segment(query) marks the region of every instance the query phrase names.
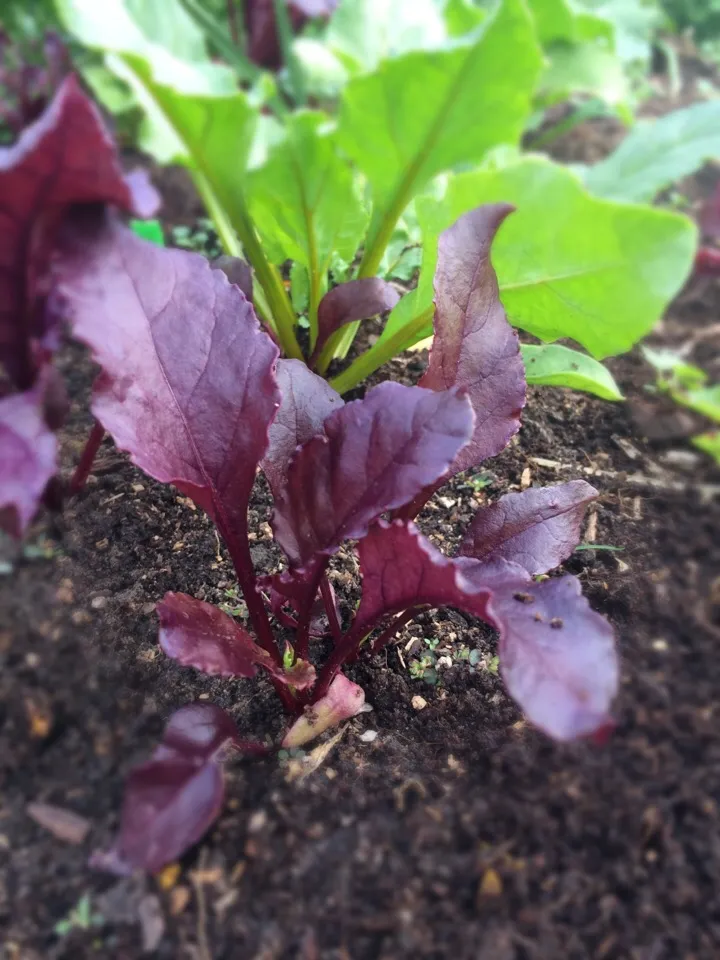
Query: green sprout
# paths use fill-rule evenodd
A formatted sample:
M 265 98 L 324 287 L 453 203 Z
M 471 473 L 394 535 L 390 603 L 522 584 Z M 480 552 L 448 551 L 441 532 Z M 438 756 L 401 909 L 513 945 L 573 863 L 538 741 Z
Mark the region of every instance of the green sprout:
M 87 931 L 104 925 L 105 919 L 101 914 L 92 912 L 90 894 L 83 894 L 65 918 L 56 923 L 53 929 L 58 936 L 65 937 L 74 930 Z

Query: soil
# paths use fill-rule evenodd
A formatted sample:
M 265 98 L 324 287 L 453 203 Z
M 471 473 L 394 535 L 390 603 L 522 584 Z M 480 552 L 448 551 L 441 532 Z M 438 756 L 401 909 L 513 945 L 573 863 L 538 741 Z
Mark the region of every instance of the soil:
M 249 739 L 278 733 L 283 720 L 267 683 L 206 678 L 166 660 L 157 648 L 154 605 L 167 589 L 222 603 L 233 586 L 232 569 L 208 519 L 183 496 L 144 477 L 106 440 L 86 491 L 58 516 L 42 516 L 0 583 L 0 927 L 4 932 L 0 956 L 13 960 L 140 957 L 147 947 L 160 959 L 369 960 L 413 957 L 466 960 L 707 960 L 720 956 L 720 471 L 687 443 L 699 423 L 648 388 L 653 374 L 637 353 L 610 363 L 628 401 L 618 406 L 560 389 L 531 389 L 521 432 L 506 451 L 471 478 L 457 477 L 421 515 L 421 526 L 449 551 L 477 507 L 511 490 L 583 476 L 601 491 L 584 539 L 623 550 L 584 549 L 565 565 L 617 630 L 623 672 L 615 732 L 607 744 L 556 745 L 524 723 L 495 673 L 493 634 L 455 611 L 424 614 L 386 654 L 358 663 L 348 674 L 363 686 L 373 710 L 351 721 L 324 753 L 227 766 L 227 805 L 215 828 L 176 866 L 153 878 L 117 879 L 88 869 L 88 854 L 109 842 L 118 819 L 124 777 L 151 752 L 171 711 L 200 696 L 226 707 Z M 698 278 L 673 304 L 654 342 L 690 348 L 689 358 L 716 367 L 720 282 Z M 62 449 L 66 470 L 75 462 L 89 427 L 87 398 L 93 371 L 78 349 L 70 347 L 60 356 L 74 402 Z M 28 816 L 30 802 L 53 803 L 86 817 L 92 829 L 81 843 L 63 842 Z M 254 559 L 268 571 L 280 562 L 269 536 L 267 492 L 259 482 L 251 507 Z M 434 685 L 411 677 L 408 665 L 427 639 L 439 640 L 437 653 L 450 659 Z M 331 574 L 346 617 L 358 594 L 349 555 L 339 557 Z M 382 373 L 413 383 L 423 369 L 425 354 L 407 354 Z M 54 929 L 88 895 L 96 922 L 90 929 Z M 458 657 L 462 644 L 480 653 L 475 667 Z

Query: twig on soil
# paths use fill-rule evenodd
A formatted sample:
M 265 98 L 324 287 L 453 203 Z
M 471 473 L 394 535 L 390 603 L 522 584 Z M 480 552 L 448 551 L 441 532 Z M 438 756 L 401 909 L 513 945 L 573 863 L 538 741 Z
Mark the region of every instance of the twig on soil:
M 191 873 L 190 878 L 195 891 L 197 903 L 197 950 L 200 960 L 213 960 L 210 952 L 207 931 L 207 908 L 203 883 L 201 877 L 205 868 L 206 856 L 206 851 L 202 850 L 200 858 L 199 871 Z

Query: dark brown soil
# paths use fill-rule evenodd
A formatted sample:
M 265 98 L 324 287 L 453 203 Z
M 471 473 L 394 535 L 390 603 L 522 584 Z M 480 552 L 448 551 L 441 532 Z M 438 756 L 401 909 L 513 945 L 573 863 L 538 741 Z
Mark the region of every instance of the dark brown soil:
M 440 546 L 451 546 L 479 503 L 526 485 L 585 477 L 601 490 L 594 542 L 624 550 L 577 552 L 565 567 L 580 576 L 593 605 L 610 618 L 618 633 L 624 669 L 617 730 L 607 746 L 553 744 L 524 724 L 493 670 L 492 633 L 453 611 L 425 614 L 388 653 L 350 670 L 375 710 L 352 721 L 316 768 L 298 758 L 234 764 L 227 769 L 227 806 L 215 829 L 178 867 L 155 879 L 119 880 L 89 870 L 89 851 L 107 843 L 117 822 L 123 780 L 131 766 L 149 755 L 171 710 L 201 696 L 228 708 L 248 738 L 277 733 L 283 721 L 267 684 L 205 678 L 167 661 L 157 649 L 154 603 L 170 588 L 219 603 L 233 586 L 232 569 L 208 519 L 180 495 L 145 478 L 106 442 L 86 492 L 59 517 L 40 519 L 29 540 L 51 556 L 25 551 L 0 583 L 0 925 L 4 939 L 0 956 L 14 960 L 141 957 L 154 909 L 166 926 L 155 955 L 162 958 L 361 960 L 420 957 L 461 960 L 710 960 L 720 953 L 720 472 L 686 443 L 696 423 L 645 387 L 653 376 L 638 355 L 611 364 L 629 400 L 618 406 L 561 390 L 531 390 L 521 434 L 504 454 L 485 466 L 491 483 L 480 490 L 460 477 L 426 510 L 420 522 Z M 720 283 L 694 281 L 671 310 L 658 340 L 678 346 L 715 325 L 720 311 Z M 61 359 L 76 401 L 65 439 L 66 466 L 76 458 L 89 422 L 85 410 L 91 371 L 78 350 L 69 349 Z M 88 817 L 93 827 L 83 844 L 63 843 L 33 821 L 25 809 L 32 800 L 56 804 Z M 452 659 L 435 686 L 412 679 L 407 666 L 427 637 L 440 640 L 439 653 Z M 268 571 L 279 563 L 269 537 L 267 494 L 259 488 L 252 509 L 255 560 Z M 61 935 L 53 929 L 89 893 L 97 927 Z M 341 556 L 332 575 L 346 615 L 356 596 L 351 560 Z M 391 365 L 392 376 L 416 380 L 425 358 L 413 354 Z M 716 363 L 717 340 L 694 340 L 690 358 Z M 476 668 L 456 659 L 461 643 L 481 651 Z M 372 743 L 359 739 L 369 729 L 378 733 Z M 418 694 L 428 702 L 423 710 L 412 707 Z

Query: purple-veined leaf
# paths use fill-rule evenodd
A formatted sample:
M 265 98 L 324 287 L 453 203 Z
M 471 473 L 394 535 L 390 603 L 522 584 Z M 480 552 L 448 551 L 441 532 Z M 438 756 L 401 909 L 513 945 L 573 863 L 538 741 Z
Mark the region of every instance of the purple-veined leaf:
M 259 665 L 283 682 L 301 690 L 314 682 L 314 667 L 304 663 L 291 674 L 278 667 L 272 657 L 256 643 L 248 632 L 230 616 L 215 606 L 181 593 L 169 592 L 157 606 L 160 622 L 159 643 L 165 654 L 185 666 L 190 666 L 210 675 L 254 677 Z
M 178 857 L 201 838 L 219 814 L 224 799 L 224 782 L 218 755 L 227 743 L 238 743 L 236 726 L 228 714 L 213 704 L 195 703 L 180 709 L 171 718 L 164 733 L 163 740 L 147 763 L 135 768 L 127 779 L 119 832 L 111 851 L 93 856 L 92 865 L 123 875 L 139 869 L 154 873 Z
M 294 722 L 282 741 L 282 747 L 286 749 L 297 748 L 318 737 L 325 731 L 358 714 L 363 708 L 365 701 L 365 694 L 362 688 L 347 679 L 342 673 L 338 673 L 334 678 L 325 695 L 305 709 L 304 713 Z
M 460 547 L 460 554 L 489 562 L 502 559 L 518 563 L 531 575 L 543 574 L 557 566 L 570 555 L 579 542 L 581 525 L 586 506 L 598 496 L 597 490 L 583 480 L 576 480 L 552 487 L 533 488 L 503 496 L 494 504 L 477 512 L 466 532 Z
M 277 365 L 276 377 L 282 400 L 278 412 L 270 427 L 268 448 L 261 465 L 271 487 L 275 499 L 279 497 L 287 481 L 287 474 L 290 462 L 298 447 L 323 431 L 323 424 L 329 415 L 343 406 L 344 402 L 325 380 L 313 373 L 302 361 L 280 359 Z
M 45 421 L 44 378 L 30 390 L 0 398 L 0 528 L 15 537 L 21 537 L 35 513 L 48 483 L 56 472 L 57 439 Z
M 452 560 L 445 557 L 410 524 L 397 520 L 390 524 L 380 520 L 358 545 L 364 592 L 353 631 L 359 638 L 385 615 L 423 604 L 453 606 L 482 619 L 498 630 L 500 637 L 498 648 L 501 672 L 509 692 L 524 711 L 528 720 L 556 739 L 567 740 L 594 733 L 608 724 L 610 706 L 618 685 L 618 666 L 613 630 L 603 617 L 591 610 L 581 591 L 579 581 L 572 577 L 535 583 L 520 565 L 501 559 L 489 564 L 463 557 Z
M 318 336 L 312 356 L 309 361 L 312 366 L 330 336 L 344 325 L 351 322 L 369 319 L 387 311 L 392 310 L 399 300 L 399 294 L 391 284 L 379 278 L 360 278 L 337 285 L 321 299 L 318 309 Z
M 124 177 L 113 144 L 94 105 L 83 93 L 75 79 L 71 76 L 63 83 L 53 101 L 35 123 L 26 129 L 14 145 L 0 148 L 0 346 L 0 360 L 17 386 L 22 389 L 31 386 L 35 373 L 33 342 L 42 340 L 46 332 L 47 316 L 44 306 L 48 288 L 47 270 L 55 233 L 69 207 L 74 204 L 107 203 L 139 216 L 150 216 L 158 207 L 158 196 L 142 174 Z
M 68 307 L 74 335 L 89 346 L 102 371 L 94 386 L 92 410 L 98 420 L 139 467 L 159 481 L 176 485 L 214 518 L 226 539 L 245 526 L 246 507 L 258 463 L 266 450 L 268 427 L 281 400 L 273 372 L 278 350 L 261 328 L 245 296 L 201 256 L 148 243 L 117 223 L 89 224 L 67 236 L 57 266 L 58 289 Z
M 435 299 L 434 338 L 427 370 L 419 385 L 434 390 L 442 390 L 455 386 L 467 389 L 476 417 L 473 440 L 462 450 L 452 467 L 452 473 L 463 471 L 500 452 L 518 430 L 526 393 L 524 366 L 520 354 L 517 334 L 508 323 L 499 296 L 497 279 L 490 260 L 491 243 L 498 229 L 513 208 L 505 203 L 480 207 L 464 215 L 440 236 L 438 247 L 438 263 L 434 279 Z
M 486 619 L 490 588 L 472 584 L 464 577 L 461 563 L 445 556 L 426 539 L 412 522 L 379 520 L 359 542 L 357 549 L 362 577 L 362 595 L 353 628 L 358 635 L 366 633 L 385 615 L 399 612 L 416 605 L 459 606 L 479 617 Z M 513 574 L 513 565 L 508 564 L 509 572 Z M 523 577 L 523 571 L 518 568 L 519 575 Z
M 219 269 L 224 272 L 231 284 L 237 285 L 249 302 L 253 303 L 253 280 L 252 269 L 249 263 L 241 258 L 228 255 L 221 255 L 211 262 L 213 269 Z
M 474 417 L 467 397 L 456 391 L 434 392 L 388 382 L 370 390 L 363 400 L 348 403 L 325 420 L 323 435 L 312 438 L 298 451 L 289 468 L 287 486 L 277 501 L 273 519 L 275 535 L 293 565 L 303 567 L 320 555 L 332 555 L 344 539 L 363 537 L 372 521 L 383 512 L 402 506 L 446 473 L 449 466 L 472 435 Z
M 531 722 L 557 740 L 567 740 L 590 735 L 605 728 L 610 721 L 610 705 L 617 691 L 619 679 L 619 669 L 613 630 L 608 622 L 591 608 L 581 592 L 581 584 L 575 577 L 568 576 L 527 585 L 526 590 L 496 589 L 490 603 L 490 616 L 500 632 L 499 658 L 501 675 L 510 694 L 522 708 Z

